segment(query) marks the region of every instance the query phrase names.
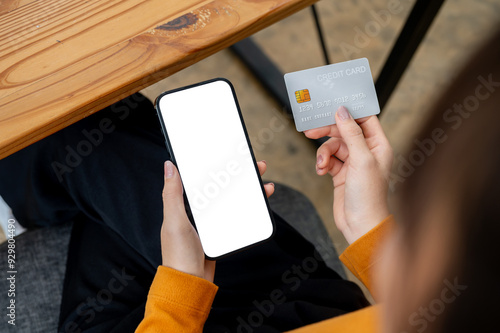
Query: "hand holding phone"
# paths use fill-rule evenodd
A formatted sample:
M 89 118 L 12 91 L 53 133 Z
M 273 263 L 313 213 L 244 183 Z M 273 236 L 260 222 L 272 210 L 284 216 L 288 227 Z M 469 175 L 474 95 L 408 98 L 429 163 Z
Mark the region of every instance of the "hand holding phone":
M 161 231 L 162 265 L 175 269 L 179 271 L 203 278 L 213 283 L 215 269 L 215 262 L 211 260 L 206 260 L 198 235 L 186 214 L 183 199 L 183 192 L 179 174 L 175 166 L 170 161 L 166 161 L 164 170 L 165 176 L 165 182 L 163 192 L 164 218 Z M 266 197 L 272 196 L 274 190 L 274 184 L 265 184 Z M 263 160 L 258 163 L 259 172 L 262 177 L 266 170 L 266 164 Z
M 170 160 L 165 163 L 163 197 L 164 215 L 161 231 L 162 265 L 205 279 L 213 283 L 215 271 L 215 262 L 206 260 L 203 251 L 199 238 L 193 226 L 190 222 L 186 214 L 184 206 L 182 186 L 178 172 L 176 168 Z
M 167 92 L 158 97 L 156 105 L 172 161 L 177 165 L 184 189 L 187 212 L 199 235 L 204 252 L 208 258 L 215 259 L 269 239 L 273 233 L 274 226 L 264 189 L 235 95 L 234 90 L 228 80 L 216 79 L 191 86 Z

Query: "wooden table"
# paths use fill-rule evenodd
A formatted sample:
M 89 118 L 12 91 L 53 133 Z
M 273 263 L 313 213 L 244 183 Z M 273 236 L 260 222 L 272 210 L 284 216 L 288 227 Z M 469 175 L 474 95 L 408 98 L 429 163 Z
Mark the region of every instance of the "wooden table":
M 79 120 L 228 46 L 315 2 L 315 0 L 86 0 L 9 0 L 0 2 L 0 159 L 9 155 Z

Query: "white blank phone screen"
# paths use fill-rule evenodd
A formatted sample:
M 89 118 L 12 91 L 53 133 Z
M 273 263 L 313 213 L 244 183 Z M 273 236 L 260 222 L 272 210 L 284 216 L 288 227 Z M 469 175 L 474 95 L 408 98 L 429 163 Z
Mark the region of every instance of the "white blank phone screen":
M 251 156 L 242 124 L 231 88 L 227 82 L 220 80 L 182 90 L 162 96 L 159 101 L 159 106 L 173 154 L 176 161 L 205 254 L 210 257 L 215 258 L 269 238 L 273 232 L 273 226 L 257 171 Z

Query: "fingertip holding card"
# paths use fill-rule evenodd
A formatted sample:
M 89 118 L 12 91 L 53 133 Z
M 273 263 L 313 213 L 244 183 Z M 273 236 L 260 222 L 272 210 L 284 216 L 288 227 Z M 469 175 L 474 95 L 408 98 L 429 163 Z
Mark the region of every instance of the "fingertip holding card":
M 343 106 L 347 108 L 354 119 L 360 118 L 381 113 L 370 68 L 367 57 L 344 62 L 288 73 L 284 77 L 297 131 L 302 132 L 307 130 L 335 124 L 335 114 L 338 107 Z

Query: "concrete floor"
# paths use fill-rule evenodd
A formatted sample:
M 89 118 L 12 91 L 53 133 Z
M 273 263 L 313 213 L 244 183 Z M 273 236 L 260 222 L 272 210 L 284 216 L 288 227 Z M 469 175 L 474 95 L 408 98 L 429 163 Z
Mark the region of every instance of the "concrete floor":
M 315 147 L 300 133 L 296 132 L 293 123 L 282 115 L 280 108 L 239 60 L 228 50 L 224 50 L 144 90 L 145 94 L 153 100 L 160 92 L 216 77 L 225 77 L 234 84 L 257 159 L 265 159 L 268 163 L 267 179 L 282 183 L 301 191 L 313 202 L 324 222 L 337 250 L 341 252 L 347 245 L 341 234 L 335 228 L 332 211 L 332 181 L 327 177 L 318 177 L 315 172 Z M 384 111 L 381 121 L 397 156 L 405 150 L 436 97 L 455 77 L 462 64 L 478 46 L 500 23 L 500 0 L 447 0 Z M 373 77 L 377 77 L 392 46 L 414 2 L 410 0 L 352 0 L 348 1 L 322 0 L 317 5 L 326 36 L 331 62 L 337 62 L 364 57 L 369 59 Z M 310 9 L 306 9 L 256 34 L 254 38 L 262 48 L 284 73 L 324 65 Z M 391 3 L 399 3 L 398 13 L 390 14 L 382 24 L 378 23 L 373 13 L 388 9 Z M 361 45 L 356 32 L 368 28 L 372 28 L 370 37 Z M 350 46 L 358 48 L 350 53 L 344 50 Z M 398 196 L 396 190 L 390 196 Z

